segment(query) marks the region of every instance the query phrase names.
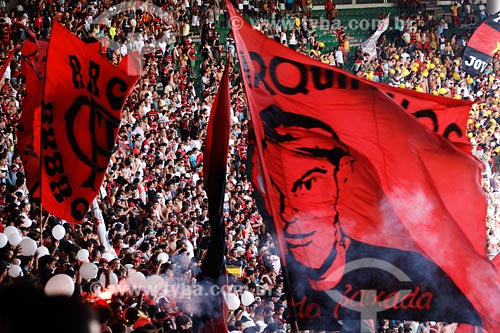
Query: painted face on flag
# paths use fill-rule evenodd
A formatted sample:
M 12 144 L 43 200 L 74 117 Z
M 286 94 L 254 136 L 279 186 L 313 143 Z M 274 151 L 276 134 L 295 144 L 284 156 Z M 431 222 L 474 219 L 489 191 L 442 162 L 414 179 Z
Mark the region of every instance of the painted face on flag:
M 333 288 L 339 281 L 343 271 L 338 269 L 345 264 L 345 254 L 350 240 L 342 231 L 342 220 L 338 213 L 337 206 L 346 192 L 353 169 L 354 158 L 350 155 L 346 146 L 342 144 L 334 131 L 327 124 L 310 117 L 285 112 L 274 105 L 260 112 L 265 132 L 265 165 L 271 175 L 278 175 L 271 179 L 272 186 L 270 199 L 274 201 L 273 206 L 280 207 L 279 215 L 287 250 L 301 265 L 312 270 L 311 281 L 313 288 L 323 290 Z M 293 178 L 293 182 L 286 181 Z

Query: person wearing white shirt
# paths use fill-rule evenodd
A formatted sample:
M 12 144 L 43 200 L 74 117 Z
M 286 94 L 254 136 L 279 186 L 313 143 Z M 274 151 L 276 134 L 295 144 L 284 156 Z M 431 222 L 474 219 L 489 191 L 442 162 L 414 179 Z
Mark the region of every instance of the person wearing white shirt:
M 120 53 L 123 58 L 128 52 L 127 41 L 128 40 L 125 40 L 123 44 L 120 47 Z
M 280 43 L 284 45 L 287 45 L 287 37 L 286 32 L 282 31 L 281 33 L 280 31 Z
M 143 111 L 144 115 L 147 115 L 151 110 L 151 106 L 150 102 L 146 101 L 143 107 Z
M 143 39 L 141 35 L 138 35 L 136 39 L 133 43 L 133 49 L 138 51 L 141 52 L 145 44 L 144 43 Z
M 404 62 L 408 61 L 406 60 L 411 56 L 405 51 L 403 51 L 400 57 L 401 57 L 402 61 Z
M 4 78 L 10 80 L 11 78 L 11 70 L 10 66 L 6 66 L 5 71 L 3 77 Z M 0 79 L 2 79 L 1 77 Z
M 296 49 L 297 43 L 296 37 L 294 31 L 291 31 L 289 41 L 289 47 L 294 50 Z
M 337 48 L 335 52 L 335 57 L 337 65 L 337 67 L 342 69 L 344 64 L 343 54 L 339 47 L 337 45 Z
M 479 9 L 479 13 L 480 21 L 481 22 L 485 19 L 487 15 L 486 12 L 486 7 L 483 2 L 481 2 L 478 9 Z

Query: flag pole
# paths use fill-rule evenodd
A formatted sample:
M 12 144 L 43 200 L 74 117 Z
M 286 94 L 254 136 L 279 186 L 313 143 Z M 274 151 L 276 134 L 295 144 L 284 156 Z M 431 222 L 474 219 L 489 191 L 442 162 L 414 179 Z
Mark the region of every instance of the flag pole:
M 39 239 L 40 245 L 41 247 L 43 244 L 43 231 L 48 224 L 49 219 L 51 216 L 50 212 L 49 215 L 48 213 L 46 220 L 45 218 L 45 222 L 43 222 L 43 218 L 42 209 L 40 211 L 40 235 Z
M 102 212 L 97 202 L 97 197 L 92 201 L 91 208 L 93 215 L 97 221 L 96 222 L 97 233 L 101 244 L 105 249 L 106 252 L 110 252 L 112 254 L 116 257 L 115 252 L 110 250 L 112 249 L 109 243 L 109 241 L 107 237 L 107 231 Z
M 42 101 L 40 111 L 40 141 L 38 154 L 40 173 L 39 171 L 40 177 L 40 191 L 39 189 L 40 197 L 40 223 L 42 223 L 43 217 L 43 166 L 42 160 L 43 138 L 43 133 L 42 129 L 43 123 L 43 116 L 45 105 L 45 76 L 47 65 L 49 53 L 50 45 L 50 40 L 47 49 L 47 59 L 43 65 L 44 67 L 43 71 L 44 75 L 42 82 Z M 52 213 L 48 212 L 47 218 L 40 231 L 40 237 L 43 237 L 43 230 L 48 224 L 51 214 Z M 36 37 L 35 40 L 37 47 L 37 54 L 39 50 L 38 40 Z M 37 73 L 36 69 L 34 73 Z M 52 25 L 50 29 L 52 30 Z M 54 23 L 51 24 L 54 25 Z

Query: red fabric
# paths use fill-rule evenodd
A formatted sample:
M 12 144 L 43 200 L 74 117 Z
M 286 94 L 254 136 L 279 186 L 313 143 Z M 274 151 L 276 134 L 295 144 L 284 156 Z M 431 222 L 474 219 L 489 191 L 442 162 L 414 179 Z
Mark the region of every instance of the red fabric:
M 465 324 L 459 324 L 455 332 L 456 333 L 489 333 L 485 330 L 478 327 L 474 326 Z M 492 262 L 495 267 L 497 271 L 498 276 L 498 280 L 500 283 L 500 255 L 496 255 Z
M 375 84 L 378 88 L 386 93 L 392 98 L 408 112 L 416 116 L 418 120 L 436 133 L 444 137 L 454 144 L 458 148 L 471 155 L 471 144 L 465 133 L 466 125 L 469 118 L 469 113 L 472 103 L 467 101 L 442 97 L 394 87 L 384 84 Z
M 465 324 L 461 324 L 457 326 L 457 328 L 454 333 L 488 333 L 487 331 L 478 327 Z
M 484 22 L 479 28 L 475 30 L 474 34 L 473 34 L 468 43 L 468 47 L 471 47 L 492 57 L 498 50 L 498 41 L 499 31 Z
M 90 203 L 97 195 L 105 174 L 116 138 L 121 118 L 121 110 L 129 94 L 138 80 L 138 76 L 132 76 L 123 70 L 114 66 L 96 52 L 95 46 L 85 43 L 68 31 L 58 22 L 53 23 L 46 67 L 46 76 L 43 99 L 41 157 L 42 164 L 41 193 L 44 208 L 56 216 L 71 222 L 79 222 L 86 215 Z
M 314 290 L 331 290 L 341 278 L 337 269 L 342 269 L 351 241 L 417 253 L 437 264 L 468 299 L 480 315 L 484 327 L 493 332 L 500 330 L 500 288 L 495 271 L 485 255 L 486 241 L 485 226 L 486 204 L 480 184 L 481 163 L 462 152 L 419 122 L 372 83 L 303 56 L 253 30 L 248 23 L 239 21 L 238 29 L 232 29 L 244 73 L 243 77 L 264 175 L 266 191 L 282 258 L 289 253 L 306 268 L 317 270 L 329 262 L 330 248 L 335 249 L 336 257 L 324 274 L 309 281 Z M 227 2 L 231 20 L 240 20 L 231 4 Z
M 22 56 L 21 69 L 23 74 L 26 78 L 26 85 L 27 92 L 26 97 L 23 103 L 23 110 L 19 128 L 18 129 L 18 142 L 16 148 L 21 156 L 26 173 L 26 183 L 32 197 L 40 197 L 39 189 L 40 181 L 40 138 L 42 91 L 42 84 L 45 73 L 45 68 L 48 46 L 48 41 L 37 41 L 34 39 L 27 39 L 22 48 Z
M 123 57 L 118 66 L 119 69 L 125 72 L 130 76 L 134 77 L 136 76 L 140 76 L 142 72 L 142 65 L 140 61 L 141 57 L 140 53 L 138 51 L 134 50 Z
M 230 71 L 226 68 L 220 83 L 219 90 L 213 103 L 212 111 L 210 115 L 205 143 L 204 160 L 204 171 L 205 175 L 204 182 L 207 189 L 207 194 L 209 197 L 215 197 L 221 193 L 218 192 L 224 192 L 224 188 L 220 184 L 225 181 L 229 137 L 230 121 L 230 106 L 229 83 L 228 79 Z M 216 178 L 212 177 L 217 174 Z
M 493 260 L 492 261 L 496 269 L 498 274 L 498 279 L 500 283 L 500 255 L 497 254 Z

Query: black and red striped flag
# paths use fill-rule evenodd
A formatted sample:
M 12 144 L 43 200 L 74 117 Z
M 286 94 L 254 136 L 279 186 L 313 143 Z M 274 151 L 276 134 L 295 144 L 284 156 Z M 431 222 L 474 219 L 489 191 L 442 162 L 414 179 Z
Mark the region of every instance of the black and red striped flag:
M 227 158 L 229 147 L 230 113 L 229 64 L 227 64 L 224 71 L 215 99 L 212 105 L 205 144 L 205 148 L 203 156 L 204 162 L 203 168 L 205 189 L 207 194 L 208 200 L 209 221 L 211 233 L 211 240 L 201 267 L 201 272 L 198 277 L 198 285 L 208 291 L 221 290 L 225 282 L 224 246 L 225 242 L 225 226 L 223 216 L 224 195 L 226 186 Z M 200 301 L 203 305 L 198 317 L 198 322 L 202 327 L 201 332 L 208 333 L 227 332 L 227 308 L 224 302 L 222 293 L 207 292 Z
M 471 76 L 477 76 L 483 74 L 490 63 L 492 58 L 500 49 L 500 12 L 488 16 L 480 25 L 476 30 L 468 42 L 462 58 L 462 69 Z

